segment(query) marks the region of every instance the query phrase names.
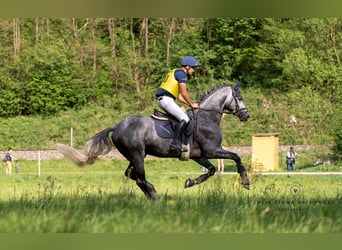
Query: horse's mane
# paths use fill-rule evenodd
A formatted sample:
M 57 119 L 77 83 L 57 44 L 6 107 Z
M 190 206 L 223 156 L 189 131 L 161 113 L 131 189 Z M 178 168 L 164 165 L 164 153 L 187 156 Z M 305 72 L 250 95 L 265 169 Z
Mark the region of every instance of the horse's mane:
M 223 83 L 216 85 L 212 87 L 203 93 L 199 100 L 199 103 L 203 102 L 205 100 L 213 93 L 222 88 L 227 86 L 231 86 L 230 84 L 226 84 Z

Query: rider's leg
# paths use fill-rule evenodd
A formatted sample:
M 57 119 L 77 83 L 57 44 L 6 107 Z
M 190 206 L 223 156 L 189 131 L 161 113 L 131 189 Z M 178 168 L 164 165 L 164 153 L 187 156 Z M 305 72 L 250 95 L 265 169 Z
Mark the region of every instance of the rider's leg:
M 175 117 L 179 121 L 185 120 L 186 122 L 187 123 L 188 123 L 190 119 L 189 118 L 184 110 L 180 107 L 177 104 L 173 98 L 165 96 L 158 98 L 157 102 L 160 107 L 169 114 Z
M 184 130 L 186 127 L 190 119 L 189 118 L 184 110 L 179 107 L 174 100 L 175 99 L 166 96 L 162 96 L 164 97 L 158 99 L 158 105 L 164 110 L 168 113 L 172 115 L 180 121 L 176 128 L 175 135 L 173 141 L 170 146 L 170 151 L 181 153 L 182 152 L 187 152 L 187 149 L 182 150 L 182 137 Z
M 175 131 L 175 136 L 169 148 L 171 152 L 187 152 L 187 150 L 185 147 L 183 150 L 182 145 L 182 136 L 184 132 L 185 127 L 187 126 L 187 122 L 184 120 L 182 120 L 177 126 L 176 130 Z

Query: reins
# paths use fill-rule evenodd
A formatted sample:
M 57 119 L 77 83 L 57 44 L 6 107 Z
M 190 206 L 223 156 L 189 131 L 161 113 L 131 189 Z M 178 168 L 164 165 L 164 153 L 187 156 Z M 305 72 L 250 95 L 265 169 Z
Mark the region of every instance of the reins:
M 221 114 L 234 114 L 238 113 L 238 111 L 232 112 L 234 111 L 224 111 L 226 110 L 222 111 L 218 111 L 211 109 L 205 109 L 200 107 L 196 109 L 199 111 L 212 112 L 213 112 Z M 246 109 L 242 109 L 240 110 L 244 110 Z M 194 110 L 193 108 L 192 110 Z

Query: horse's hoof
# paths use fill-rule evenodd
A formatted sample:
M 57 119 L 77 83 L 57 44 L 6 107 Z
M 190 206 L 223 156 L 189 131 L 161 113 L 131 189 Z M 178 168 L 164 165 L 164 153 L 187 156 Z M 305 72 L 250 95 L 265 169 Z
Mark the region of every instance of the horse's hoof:
M 148 197 L 153 200 L 157 200 L 158 199 L 158 195 L 157 192 L 153 192 L 149 193 Z
M 241 183 L 245 189 L 246 188 L 248 190 L 250 190 L 250 181 L 248 177 L 247 178 L 247 173 L 243 173 L 241 177 L 242 177 Z
M 194 181 L 190 179 L 187 179 L 185 183 L 185 188 L 186 188 L 190 187 L 194 185 Z

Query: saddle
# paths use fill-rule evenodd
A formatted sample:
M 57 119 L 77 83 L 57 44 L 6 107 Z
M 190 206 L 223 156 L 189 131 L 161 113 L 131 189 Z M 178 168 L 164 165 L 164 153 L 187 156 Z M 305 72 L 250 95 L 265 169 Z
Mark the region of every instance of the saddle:
M 154 113 L 150 116 L 155 120 L 155 128 L 159 137 L 164 138 L 169 138 L 167 139 L 174 138 L 175 136 L 175 130 L 178 125 L 179 125 L 179 121 L 173 116 L 169 114 L 162 112 L 158 110 L 154 109 Z M 189 146 L 188 144 L 189 138 L 192 134 L 194 130 L 195 125 L 194 120 L 191 116 L 189 116 L 190 120 L 184 131 L 182 138 L 183 142 L 182 141 L 183 145 L 184 146 L 188 147 L 188 151 L 187 154 L 189 154 Z M 187 160 L 189 156 L 183 156 L 183 152 L 181 158 L 181 160 Z
M 156 109 L 154 109 L 154 111 L 152 115 L 153 118 L 159 120 L 173 120 L 177 121 L 175 117 L 171 115 L 160 111 Z
M 179 121 L 173 116 L 169 114 L 162 112 L 158 110 L 154 109 L 154 113 L 150 116 L 155 120 L 155 125 L 157 132 L 158 136 L 159 136 L 163 138 L 173 138 L 175 135 L 175 130 L 178 125 L 179 125 Z M 192 134 L 194 130 L 194 121 L 192 117 L 188 117 L 190 118 L 190 120 L 184 131 L 183 138 L 184 138 L 188 139 Z

